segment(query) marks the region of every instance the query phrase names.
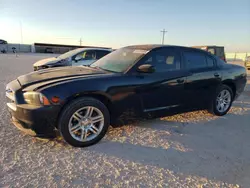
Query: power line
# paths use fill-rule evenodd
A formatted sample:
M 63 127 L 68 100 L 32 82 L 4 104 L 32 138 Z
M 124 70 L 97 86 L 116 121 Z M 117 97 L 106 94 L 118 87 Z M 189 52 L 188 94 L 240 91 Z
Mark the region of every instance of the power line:
M 163 33 L 162 38 L 162 44 L 164 44 L 165 33 L 167 33 L 167 32 L 164 28 L 163 31 L 160 31 Z

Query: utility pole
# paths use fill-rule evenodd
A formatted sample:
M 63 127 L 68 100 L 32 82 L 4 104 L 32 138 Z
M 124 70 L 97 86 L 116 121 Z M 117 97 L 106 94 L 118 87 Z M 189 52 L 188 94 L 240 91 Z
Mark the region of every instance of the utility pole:
M 79 40 L 80 43 L 80 46 L 82 46 L 82 38 L 80 38 L 80 42 Z
M 22 22 L 20 20 L 20 34 L 21 40 L 21 44 L 23 44 L 23 39 L 22 26 Z
M 163 31 L 160 31 L 163 33 L 162 38 L 162 44 L 164 44 L 165 33 L 167 33 L 167 32 L 164 28 Z

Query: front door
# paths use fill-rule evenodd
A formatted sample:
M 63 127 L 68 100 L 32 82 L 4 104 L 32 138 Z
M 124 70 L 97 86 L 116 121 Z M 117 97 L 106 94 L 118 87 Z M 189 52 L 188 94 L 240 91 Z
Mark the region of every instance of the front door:
M 182 105 L 183 101 L 183 97 L 182 94 L 186 78 L 188 71 L 182 70 L 180 54 L 178 48 L 167 47 L 153 50 L 142 59 L 138 64 L 138 66 L 145 64 L 150 64 L 154 66 L 156 72 L 150 73 L 139 73 L 136 75 L 137 79 L 142 81 L 140 82 L 144 83 L 139 87 L 137 92 L 140 96 L 142 101 L 143 111 L 146 112 L 159 110 L 170 109 Z

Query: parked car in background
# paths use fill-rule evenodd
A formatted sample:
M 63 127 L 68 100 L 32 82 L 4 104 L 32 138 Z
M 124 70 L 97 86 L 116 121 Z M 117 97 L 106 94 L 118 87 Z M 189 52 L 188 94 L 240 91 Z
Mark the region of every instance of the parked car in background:
M 250 56 L 248 56 L 249 57 L 246 57 L 245 62 L 245 66 L 249 71 L 250 69 Z
M 0 39 L 0 44 L 8 44 L 7 41 Z
M 7 41 L 0 39 L 0 52 L 3 53 L 7 53 L 7 45 L 5 44 L 8 44 Z
M 226 62 L 226 60 L 225 51 L 223 46 L 192 46 L 195 48 L 201 49 L 206 51 L 218 57 L 224 61 Z
M 80 147 L 88 146 L 96 143 L 103 138 L 108 129 L 109 125 L 113 125 L 116 119 L 124 113 L 129 110 L 141 116 L 148 113 L 177 112 L 182 109 L 191 108 L 208 109 L 209 112 L 218 116 L 223 116 L 228 112 L 233 102 L 244 90 L 246 83 L 246 69 L 243 67 L 226 63 L 219 58 L 209 53 L 199 49 L 174 46 L 152 45 L 138 45 L 121 48 L 100 59 L 89 66 L 75 67 L 67 67 L 55 69 L 45 70 L 41 72 L 33 72 L 19 77 L 6 86 L 7 105 L 15 125 L 24 131 L 31 130 L 33 135 L 44 136 L 55 136 L 55 130 L 59 130 L 60 133 L 67 142 L 73 146 Z
M 79 49 L 72 50 L 57 57 L 49 58 L 44 59 L 36 62 L 33 66 L 34 70 L 35 71 L 43 69 L 55 67 L 70 66 L 78 66 L 83 65 L 87 66 L 92 64 L 95 61 L 110 53 L 112 50 L 112 49 L 92 48 L 77 48 Z

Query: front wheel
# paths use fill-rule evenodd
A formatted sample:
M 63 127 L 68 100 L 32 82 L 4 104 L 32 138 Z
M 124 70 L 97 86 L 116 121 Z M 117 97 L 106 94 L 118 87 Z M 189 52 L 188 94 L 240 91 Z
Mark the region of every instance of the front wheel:
M 105 135 L 108 129 L 109 124 L 110 120 L 109 112 L 107 108 L 103 103 L 93 98 L 85 97 L 83 98 L 77 99 L 72 102 L 68 105 L 66 107 L 63 111 L 60 117 L 58 126 L 61 134 L 65 141 L 71 145 L 77 147 L 86 147 L 94 144 L 100 141 Z
M 219 116 L 221 116 L 225 115 L 229 111 L 233 101 L 233 93 L 231 88 L 226 85 L 222 85 L 217 91 L 216 94 L 213 99 L 212 102 L 211 106 L 209 110 L 212 114 Z

